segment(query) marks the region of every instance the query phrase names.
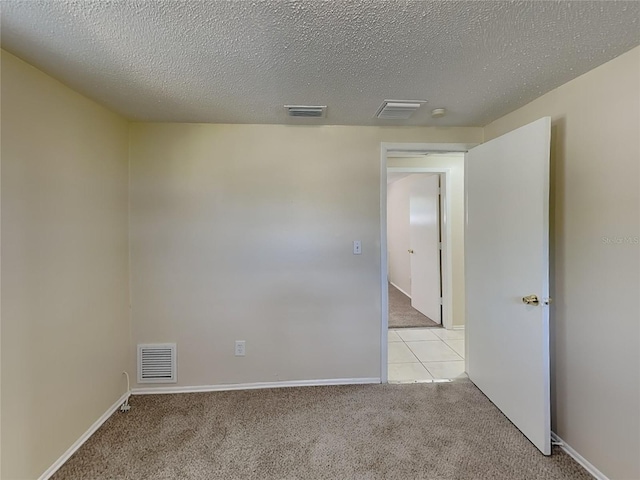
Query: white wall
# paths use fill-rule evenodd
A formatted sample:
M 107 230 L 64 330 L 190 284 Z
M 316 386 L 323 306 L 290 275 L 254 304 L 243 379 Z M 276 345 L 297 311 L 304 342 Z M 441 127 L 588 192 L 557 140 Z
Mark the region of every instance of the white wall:
M 640 479 L 640 309 L 639 300 L 640 282 L 640 141 L 640 51 L 639 47 L 568 83 L 485 127 L 486 139 L 493 138 L 544 116 L 552 116 L 552 267 L 555 274 L 552 278 L 553 430 L 610 479 Z
M 451 190 L 448 194 L 451 208 L 451 232 L 453 284 L 452 292 L 453 326 L 462 326 L 465 322 L 464 258 L 464 153 L 454 154 L 431 154 L 425 157 L 403 158 L 388 158 L 387 167 L 413 167 L 448 168 L 451 176 Z
M 410 245 L 410 225 L 409 220 L 411 176 L 404 177 L 387 185 L 387 228 L 388 272 L 389 281 L 409 295 L 411 294 L 411 264 L 408 252 Z
M 2 371 L 2 479 L 36 479 L 75 442 L 127 389 L 121 372 L 128 366 L 129 345 L 127 204 L 128 200 L 128 134 L 126 121 L 2 50 L 1 226 L 2 230 L 1 301 L 2 327 L 1 345 Z
M 480 142 L 483 130 L 476 128 L 405 128 L 166 124 L 136 124 L 131 127 L 131 227 L 133 342 L 178 342 L 179 386 L 270 381 L 343 378 L 376 378 L 380 376 L 380 142 Z M 235 339 L 246 339 L 247 357 L 237 358 L 232 354 Z M 361 240 L 363 254 L 357 257 L 352 254 L 352 240 Z

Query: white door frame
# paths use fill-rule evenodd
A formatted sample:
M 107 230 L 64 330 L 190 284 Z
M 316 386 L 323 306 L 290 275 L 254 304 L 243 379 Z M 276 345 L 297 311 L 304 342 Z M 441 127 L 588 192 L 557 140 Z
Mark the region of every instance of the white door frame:
M 387 343 L 388 331 L 388 281 L 387 228 L 387 172 L 426 173 L 438 173 L 444 176 L 443 200 L 442 237 L 442 292 L 443 302 L 442 323 L 445 328 L 449 329 L 453 328 L 452 307 L 452 264 L 451 233 L 451 208 L 448 194 L 451 190 L 451 175 L 450 168 L 424 167 L 395 167 L 387 168 L 387 158 L 390 153 L 396 154 L 419 155 L 430 153 L 464 153 L 478 144 L 444 143 L 390 143 L 382 142 L 381 147 L 380 192 L 380 223 L 381 285 L 381 376 L 381 383 L 388 383 L 388 347 Z

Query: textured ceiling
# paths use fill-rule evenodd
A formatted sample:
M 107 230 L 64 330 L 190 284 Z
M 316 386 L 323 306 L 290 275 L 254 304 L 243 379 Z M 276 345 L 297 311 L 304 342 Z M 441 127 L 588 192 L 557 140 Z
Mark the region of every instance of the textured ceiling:
M 288 1 L 64 0 L 1 0 L 2 47 L 86 95 L 133 120 L 234 123 L 304 123 L 370 125 L 482 125 L 640 44 L 640 2 L 606 1 L 480 1 L 292 0 Z M 426 99 L 429 103 L 408 121 L 384 121 L 373 118 L 383 99 Z M 283 104 L 319 104 L 329 106 L 327 119 L 289 120 L 284 114 Z M 449 115 L 439 120 L 430 119 L 429 110 L 446 106 Z

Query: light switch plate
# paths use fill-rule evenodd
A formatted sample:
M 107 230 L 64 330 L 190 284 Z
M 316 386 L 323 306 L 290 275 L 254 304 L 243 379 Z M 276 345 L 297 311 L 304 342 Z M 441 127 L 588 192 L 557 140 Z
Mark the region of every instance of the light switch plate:
M 356 240 L 354 241 L 353 242 L 353 254 L 356 255 L 360 255 L 362 252 L 361 246 L 361 242 L 360 240 Z

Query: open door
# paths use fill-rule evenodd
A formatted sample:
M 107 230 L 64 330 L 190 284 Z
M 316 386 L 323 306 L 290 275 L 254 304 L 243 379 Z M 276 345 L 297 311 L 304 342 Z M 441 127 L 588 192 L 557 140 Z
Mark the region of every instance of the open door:
M 435 322 L 442 324 L 441 303 L 441 264 L 439 244 L 440 240 L 439 199 L 439 174 L 422 174 L 414 176 L 411 187 L 409 206 L 410 211 L 409 218 L 411 289 L 411 306 Z
M 470 150 L 465 159 L 465 191 L 466 213 L 465 248 L 466 326 L 468 370 L 469 378 L 545 456 L 551 453 L 550 422 L 549 307 L 549 262 L 548 253 L 550 118 L 546 117 Z

